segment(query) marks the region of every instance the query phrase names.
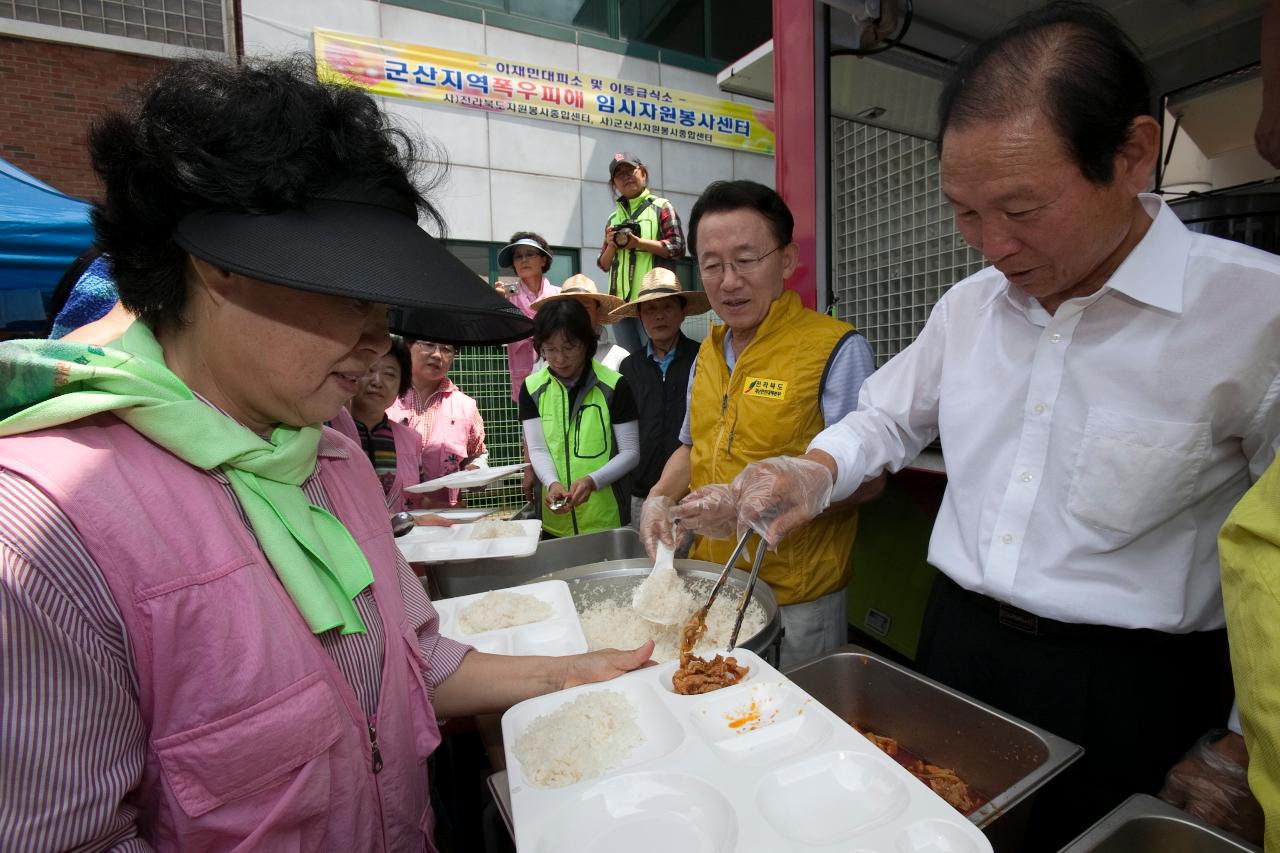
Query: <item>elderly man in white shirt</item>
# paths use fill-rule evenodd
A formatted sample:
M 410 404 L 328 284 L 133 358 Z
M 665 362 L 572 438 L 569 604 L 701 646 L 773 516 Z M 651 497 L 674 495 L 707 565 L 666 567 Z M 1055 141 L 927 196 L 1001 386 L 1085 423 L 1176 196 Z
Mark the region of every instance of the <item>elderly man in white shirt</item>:
M 958 228 L 992 265 L 958 284 L 940 300 L 917 340 L 863 384 L 858 409 L 814 438 L 805 457 L 765 460 L 742 471 L 733 491 L 770 494 L 766 511 L 739 510 L 739 523 L 767 531 L 772 542 L 881 472 L 903 468 L 937 435 L 942 441 L 949 483 L 930 543 L 929 560 L 941 570 L 923 628 L 919 662 L 926 674 L 1085 746 L 1086 756 L 1038 798 L 1026 849 L 1055 849 L 1130 793 L 1158 790 L 1165 772 L 1205 729 L 1226 723 L 1230 692 L 1215 535 L 1232 507 L 1272 460 L 1280 431 L 1280 257 L 1188 231 L 1158 196 L 1143 194 L 1159 152 L 1159 132 L 1141 62 L 1109 16 L 1089 8 L 1049 6 L 978 48 L 960 68 L 940 103 L 942 189 L 952 204 Z M 1220 757 L 1247 763 L 1239 734 L 1227 734 L 1209 747 Z

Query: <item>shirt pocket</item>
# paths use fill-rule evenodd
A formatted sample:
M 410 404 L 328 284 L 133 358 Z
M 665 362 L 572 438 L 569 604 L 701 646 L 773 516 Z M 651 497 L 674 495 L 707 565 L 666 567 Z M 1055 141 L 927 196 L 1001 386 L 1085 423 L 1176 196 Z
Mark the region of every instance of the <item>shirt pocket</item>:
M 323 755 L 340 739 L 342 728 L 340 710 L 332 690 L 319 673 L 313 673 L 250 707 L 219 720 L 158 739 L 154 743 L 161 766 L 179 805 L 193 819 L 235 801 L 248 805 L 256 793 L 271 792 L 260 805 L 260 817 L 271 815 L 275 823 L 296 824 L 322 815 L 329 805 L 330 785 L 328 763 Z M 277 800 L 274 787 L 296 776 Z
M 1211 430 L 1209 422 L 1182 423 L 1135 417 L 1091 406 L 1076 457 L 1067 506 L 1072 515 L 1089 526 L 1136 537 L 1169 520 L 1189 502 L 1209 451 Z

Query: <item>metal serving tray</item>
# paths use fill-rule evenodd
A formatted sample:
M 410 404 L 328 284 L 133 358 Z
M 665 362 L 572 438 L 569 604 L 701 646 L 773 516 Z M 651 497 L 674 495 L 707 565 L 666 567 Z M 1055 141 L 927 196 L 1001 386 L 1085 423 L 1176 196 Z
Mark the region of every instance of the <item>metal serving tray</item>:
M 1060 853 L 1261 853 L 1261 849 L 1210 825 L 1155 797 L 1135 793 L 1064 849 Z
M 997 851 L 1019 851 L 1029 814 L 1029 802 L 1035 792 L 1084 753 L 1079 746 L 1014 718 L 862 648 L 850 645 L 787 671 L 786 676 L 845 721 L 878 734 L 895 738 L 904 748 L 936 765 L 952 768 L 966 783 L 992 799 L 969 817 L 985 833 Z

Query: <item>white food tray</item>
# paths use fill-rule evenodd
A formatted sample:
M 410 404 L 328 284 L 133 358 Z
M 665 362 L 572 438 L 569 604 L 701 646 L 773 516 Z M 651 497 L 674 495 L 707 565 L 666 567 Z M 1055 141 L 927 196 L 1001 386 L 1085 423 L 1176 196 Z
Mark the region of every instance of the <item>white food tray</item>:
M 451 507 L 453 508 L 425 509 L 410 510 L 410 514 L 416 518 L 431 515 L 435 515 L 457 523 L 467 523 L 472 522 L 496 512 L 498 508 L 483 508 Z
M 530 463 L 519 463 L 511 465 L 478 468 L 469 470 L 462 470 L 412 486 L 406 487 L 404 491 L 410 493 L 432 492 L 444 488 L 476 488 L 489 485 L 523 470 Z
M 474 634 L 464 632 L 459 623 L 459 611 L 469 604 L 482 598 L 487 592 L 434 601 L 433 605 L 440 617 L 440 635 L 474 646 L 478 651 L 501 654 L 557 656 L 586 653 L 587 643 L 567 582 L 560 580 L 553 580 L 509 588 L 509 592 L 530 595 L 552 606 L 552 616 L 542 621 Z
M 418 526 L 403 536 L 395 539 L 397 546 L 408 562 L 433 563 L 490 558 L 528 556 L 536 551 L 541 531 L 541 520 L 533 519 L 506 522 L 519 526 L 523 533 L 518 536 L 482 539 L 474 535 L 485 528 L 482 524 L 457 524 L 450 527 Z
M 634 672 L 605 683 L 586 685 L 528 700 L 509 709 L 502 721 L 517 846 L 524 853 L 573 853 L 598 850 L 613 853 L 767 853 L 807 851 L 834 853 L 988 853 L 993 849 L 981 831 L 895 761 L 751 651 L 739 647 L 732 655 L 751 670 L 742 684 L 698 696 L 679 696 L 670 685 L 676 662 Z M 646 739 L 617 769 L 563 788 L 532 787 L 514 753 L 515 744 L 533 720 L 590 691 L 614 691 L 626 694 L 638 709 L 638 723 Z M 754 700 L 760 718 L 735 728 L 728 724 L 747 715 Z

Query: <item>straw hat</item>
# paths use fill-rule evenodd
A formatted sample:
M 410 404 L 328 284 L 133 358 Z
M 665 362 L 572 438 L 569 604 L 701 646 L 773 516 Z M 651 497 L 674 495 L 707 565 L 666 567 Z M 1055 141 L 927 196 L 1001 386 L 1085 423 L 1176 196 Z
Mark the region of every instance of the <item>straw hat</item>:
M 675 273 L 667 268 L 654 267 L 643 278 L 636 298 L 613 311 L 611 320 L 638 316 L 638 303 L 672 297 L 680 297 L 684 303 L 684 316 L 704 313 L 710 309 L 709 299 L 706 293 L 699 291 L 685 291 Z
M 583 297 L 591 299 L 597 303 L 601 320 L 605 324 L 613 323 L 616 318 L 611 313 L 626 304 L 623 299 L 610 295 L 600 293 L 595 282 L 585 274 L 575 274 L 566 280 L 562 286 L 560 293 L 532 302 L 531 307 L 536 312 L 543 305 L 553 300 L 566 298 Z

